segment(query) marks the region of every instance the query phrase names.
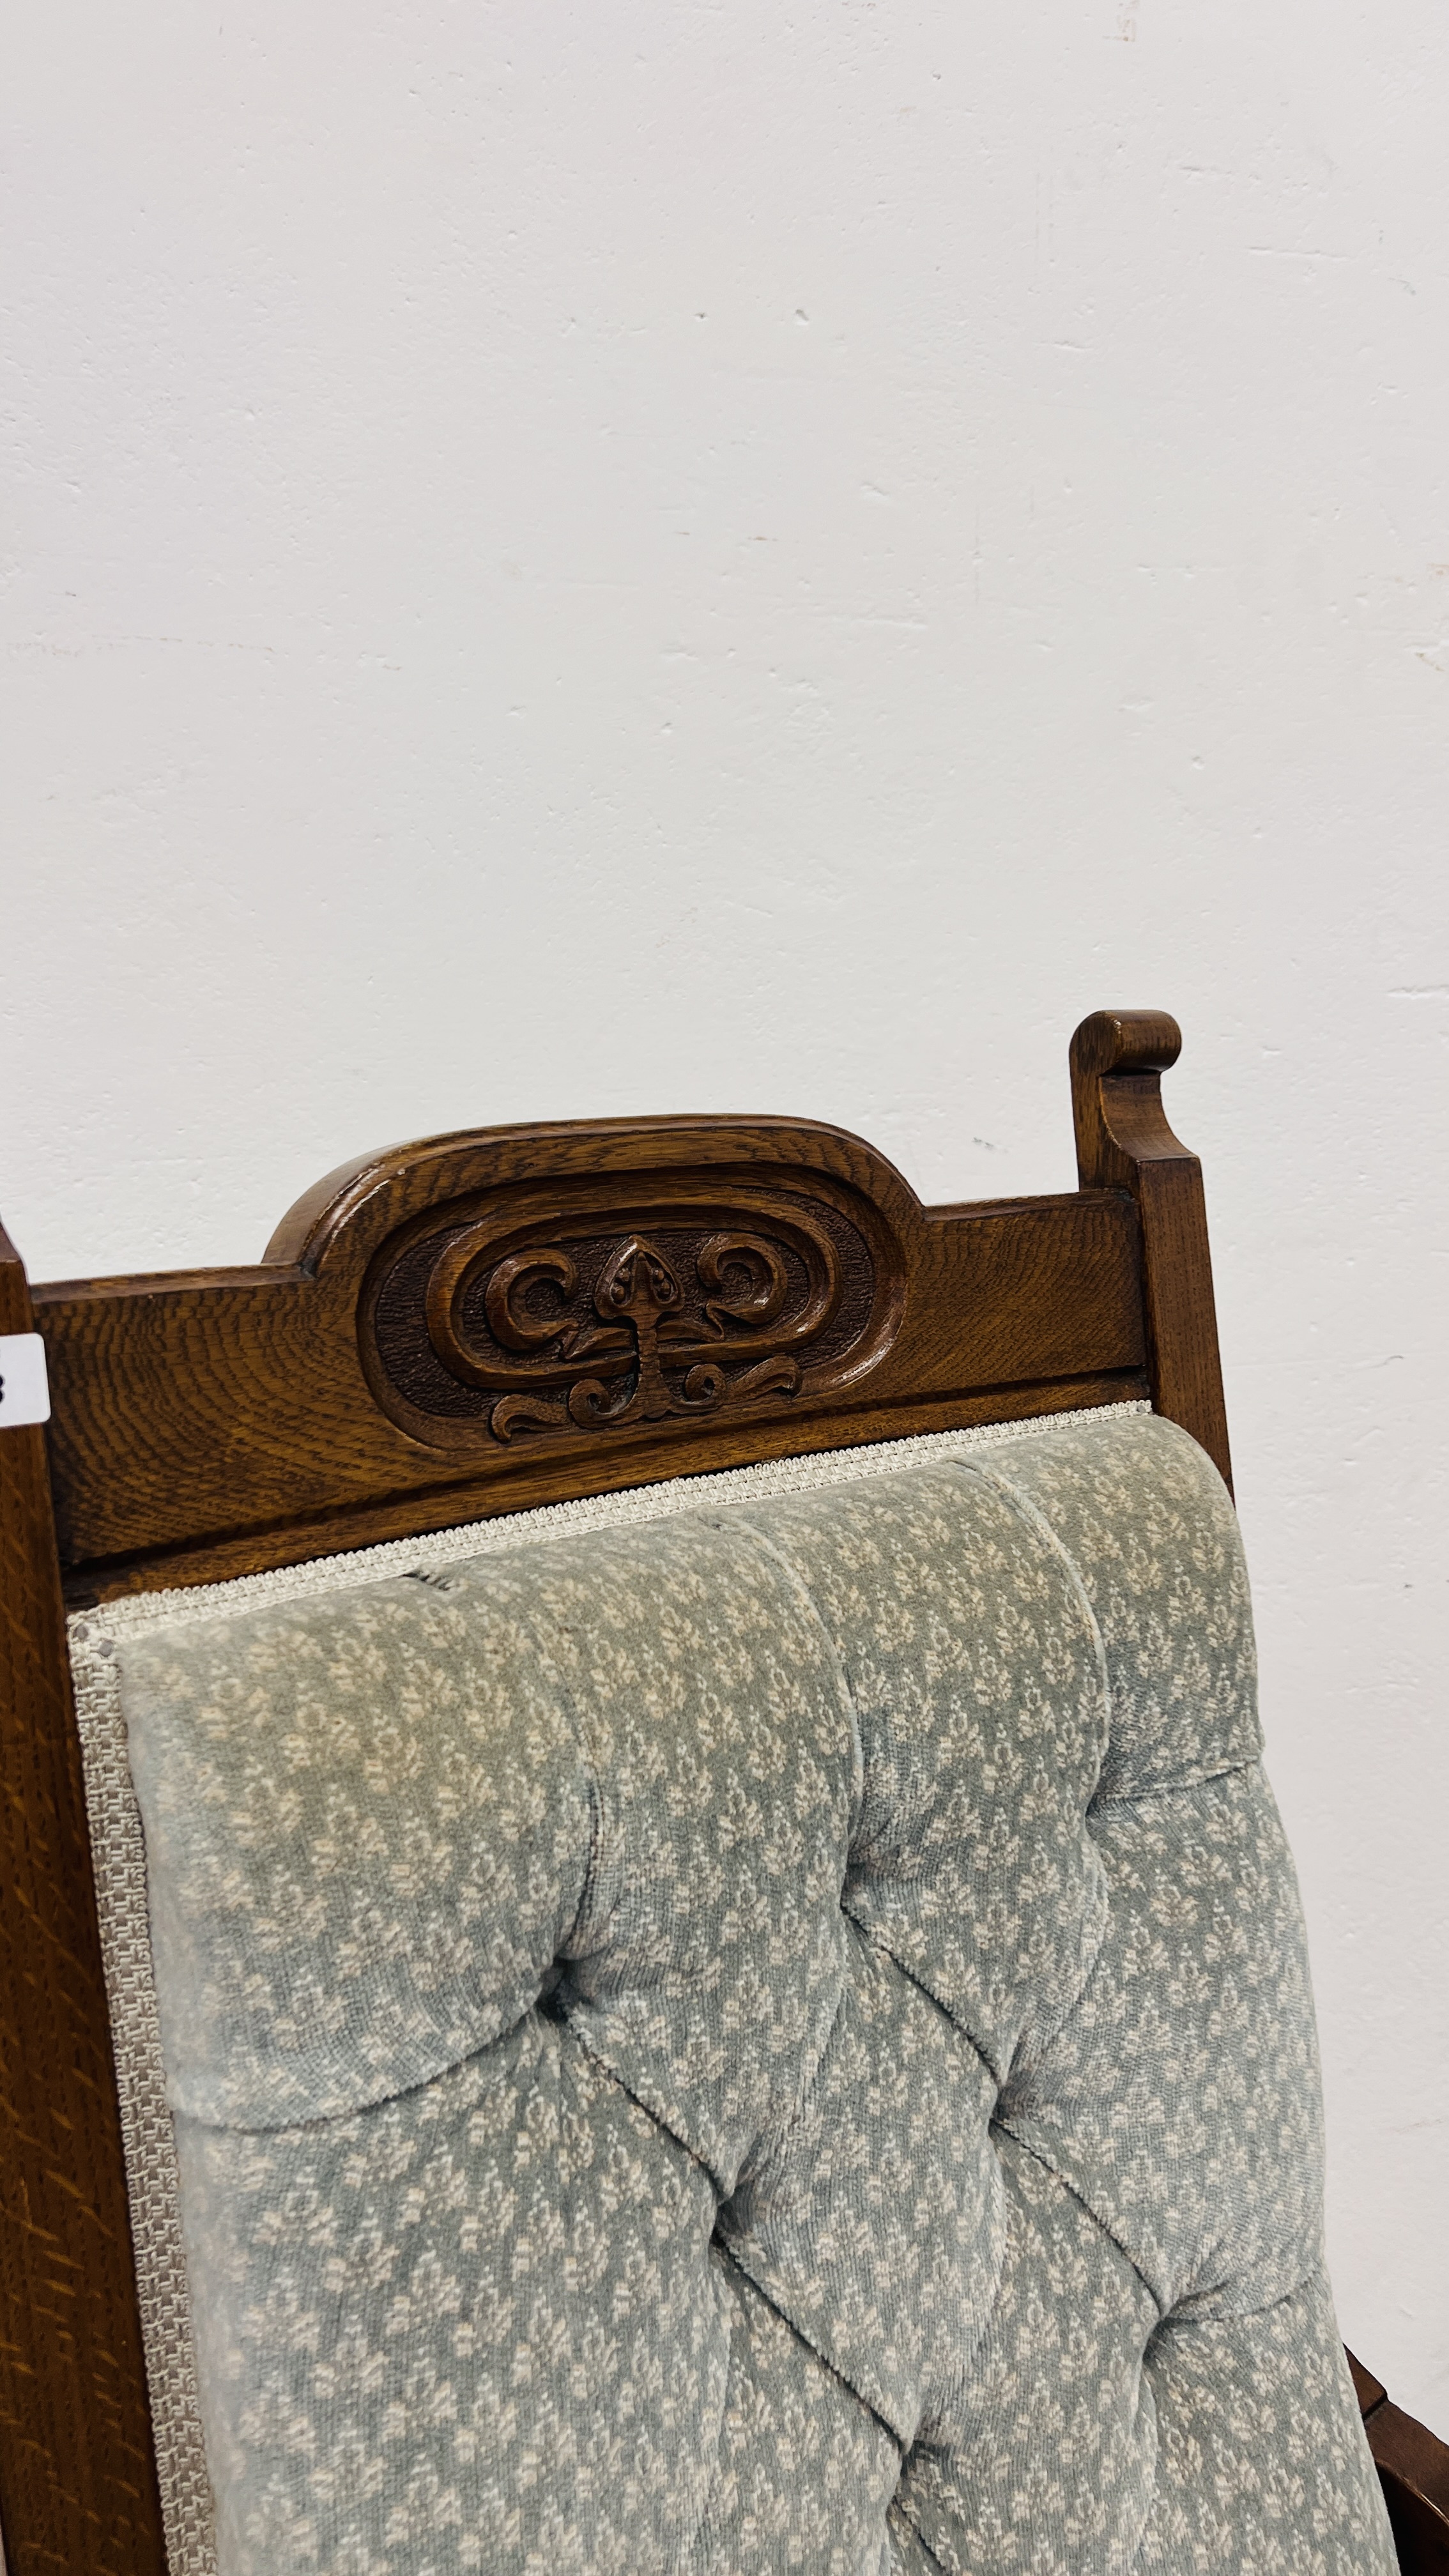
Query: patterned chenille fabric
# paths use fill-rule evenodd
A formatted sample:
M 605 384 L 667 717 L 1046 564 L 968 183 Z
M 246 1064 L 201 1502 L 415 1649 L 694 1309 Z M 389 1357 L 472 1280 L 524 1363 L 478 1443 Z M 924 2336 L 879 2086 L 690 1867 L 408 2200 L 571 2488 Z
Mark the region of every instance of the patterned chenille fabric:
M 1393 2550 L 1343 2364 L 1322 2267 L 1320 2110 L 1311 2007 L 1294 1876 L 1260 1764 L 1248 1593 L 1233 1510 L 1209 1462 L 1181 1431 L 1134 1411 L 790 1491 L 711 1499 L 467 1558 L 126 1634 L 115 1647 L 148 1868 L 156 1974 L 220 2576 L 1177 2576 L 1391 2576 Z

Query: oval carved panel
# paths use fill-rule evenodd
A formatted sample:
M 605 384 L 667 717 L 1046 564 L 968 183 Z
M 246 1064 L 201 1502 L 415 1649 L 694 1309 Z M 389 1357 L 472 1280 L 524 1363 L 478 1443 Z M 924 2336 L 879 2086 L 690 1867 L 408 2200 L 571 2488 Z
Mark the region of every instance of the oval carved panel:
M 579 1189 L 505 1190 L 490 1199 L 437 1211 L 384 1244 L 371 1265 L 359 1316 L 362 1357 L 373 1392 L 394 1421 L 431 1445 L 492 1451 L 717 1417 L 830 1392 L 875 1367 L 894 1336 L 904 1296 L 901 1257 L 877 1209 L 814 1173 L 807 1188 L 752 1184 L 711 1173 L 705 1186 L 677 1175 L 629 1181 L 610 1194 L 596 1181 Z

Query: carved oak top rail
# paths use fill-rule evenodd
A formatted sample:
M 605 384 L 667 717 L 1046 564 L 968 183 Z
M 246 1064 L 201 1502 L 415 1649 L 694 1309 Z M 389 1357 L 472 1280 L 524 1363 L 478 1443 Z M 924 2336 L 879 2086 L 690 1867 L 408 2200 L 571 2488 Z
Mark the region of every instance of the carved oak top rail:
M 883 1156 L 827 1125 L 770 1118 L 669 1119 L 505 1128 L 444 1137 L 366 1157 L 322 1181 L 290 1212 L 257 1268 L 63 1283 L 34 1291 L 53 1386 L 52 1476 L 66 1589 L 76 1599 L 220 1576 L 555 1499 L 778 1455 L 1151 1393 L 1227 1464 L 1199 1170 L 1164 1125 L 1157 1082 L 1178 1041 L 1165 1015 L 1117 1014 L 1087 1022 L 1073 1046 L 1083 1188 L 1058 1196 L 928 1210 Z

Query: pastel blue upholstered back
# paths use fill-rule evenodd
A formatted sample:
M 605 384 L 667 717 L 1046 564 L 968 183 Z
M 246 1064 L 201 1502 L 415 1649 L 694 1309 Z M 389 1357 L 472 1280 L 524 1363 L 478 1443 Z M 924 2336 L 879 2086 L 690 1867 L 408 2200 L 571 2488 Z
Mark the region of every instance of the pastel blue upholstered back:
M 1389 2576 L 1394 2556 L 1343 2364 L 1322 2267 L 1320 2112 L 1311 2005 L 1294 1877 L 1260 1765 L 1249 1600 L 1232 1506 L 1202 1452 L 1167 1423 L 1122 1413 L 868 1476 L 613 1525 L 127 1640 L 121 1682 L 148 1853 L 156 1966 L 223 2576 L 704 2576 L 948 2574 L 952 2576 Z

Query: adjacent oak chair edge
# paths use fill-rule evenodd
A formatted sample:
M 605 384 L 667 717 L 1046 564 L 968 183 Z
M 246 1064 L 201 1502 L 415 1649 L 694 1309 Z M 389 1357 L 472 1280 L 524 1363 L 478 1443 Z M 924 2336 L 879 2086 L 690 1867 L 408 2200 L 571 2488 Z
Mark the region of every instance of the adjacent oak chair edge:
M 1449 2446 L 1390 2401 L 1384 2388 L 1350 2352 L 1348 2358 L 1367 2435 L 1383 2486 L 1401 2566 L 1416 2576 L 1449 2576 Z

